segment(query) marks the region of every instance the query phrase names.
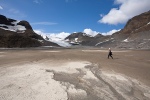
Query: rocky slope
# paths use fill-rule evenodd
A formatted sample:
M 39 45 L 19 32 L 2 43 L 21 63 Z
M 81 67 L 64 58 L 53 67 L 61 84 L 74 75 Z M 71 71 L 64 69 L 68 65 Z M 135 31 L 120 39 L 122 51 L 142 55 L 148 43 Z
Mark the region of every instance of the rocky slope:
M 58 46 L 57 44 L 50 42 L 49 42 L 45 40 L 39 35 L 34 32 L 31 26 L 28 22 L 23 20 L 24 21 L 19 21 L 12 19 L 6 17 L 2 15 L 0 15 L 0 47 L 5 47 L 9 48 L 18 47 L 32 47 L 45 46 L 49 45 L 50 46 Z
M 128 21 L 125 27 L 119 32 L 112 35 L 112 38 L 117 41 L 117 43 L 116 47 L 119 48 L 132 48 L 141 49 L 139 48 L 143 49 L 150 48 L 150 11 L 146 12 L 134 17 Z
M 91 37 L 87 35 L 84 34 L 86 33 L 74 33 L 67 37 L 66 40 L 71 43 L 73 42 L 77 44 L 77 43 L 82 45 L 91 46 L 95 46 L 105 48 L 110 48 L 108 47 L 115 48 L 124 48 L 131 49 L 129 48 L 140 49 L 149 49 L 150 47 L 150 11 L 143 13 L 134 17 L 128 21 L 124 28 L 118 32 L 115 33 L 109 36 L 104 36 L 100 34 L 94 37 Z
M 80 44 L 85 45 L 89 42 L 93 40 L 93 37 L 90 36 L 85 33 L 79 32 L 78 33 L 74 33 L 65 38 L 65 40 L 69 42 L 71 44 L 76 45 Z

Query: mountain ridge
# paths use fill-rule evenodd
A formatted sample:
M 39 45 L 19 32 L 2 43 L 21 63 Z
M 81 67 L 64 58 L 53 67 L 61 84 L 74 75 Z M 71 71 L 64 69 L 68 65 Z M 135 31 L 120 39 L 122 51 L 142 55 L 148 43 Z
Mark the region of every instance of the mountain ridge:
M 128 21 L 124 27 L 124 28 L 119 31 L 114 33 L 115 34 L 105 36 L 101 34 L 97 34 L 96 36 L 91 36 L 85 33 L 81 32 L 79 32 L 73 33 L 69 35 L 64 39 L 57 37 L 49 37 L 51 36 L 42 37 L 42 35 L 38 34 L 33 31 L 32 27 L 29 22 L 25 21 L 26 20 L 19 21 L 9 18 L 5 17 L 4 15 L 0 15 L 0 47 L 26 47 L 30 47 L 49 46 L 62 46 L 67 47 L 73 45 L 87 46 L 91 46 L 103 48 L 114 48 L 129 49 L 133 48 L 134 49 L 150 49 L 150 11 L 143 13 L 132 18 Z
M 132 49 L 145 49 L 150 48 L 150 11 L 147 12 L 143 13 L 132 18 L 127 22 L 124 28 L 117 32 L 111 35 L 105 36 L 101 34 L 97 34 L 96 36 L 91 38 L 89 37 L 87 37 L 91 39 L 85 39 L 85 36 L 81 35 L 79 36 L 75 35 L 77 33 L 72 33 L 71 35 L 64 39 L 68 39 L 68 42 L 74 42 L 79 44 L 83 46 L 94 46 L 104 48 L 109 48 L 109 47 L 113 48 Z M 80 36 L 80 40 L 81 41 L 74 41 L 79 39 Z M 78 32 L 81 34 L 85 34 L 86 33 Z
M 60 46 L 56 44 L 51 42 L 47 41 L 42 37 L 34 32 L 30 24 L 28 24 L 30 23 L 24 20 L 20 21 L 19 21 L 12 19 L 5 17 L 7 16 L 1 15 L 0 16 L 0 47 L 12 48 L 17 47 L 21 47 L 19 48 L 26 47 L 31 47 L 48 46 Z

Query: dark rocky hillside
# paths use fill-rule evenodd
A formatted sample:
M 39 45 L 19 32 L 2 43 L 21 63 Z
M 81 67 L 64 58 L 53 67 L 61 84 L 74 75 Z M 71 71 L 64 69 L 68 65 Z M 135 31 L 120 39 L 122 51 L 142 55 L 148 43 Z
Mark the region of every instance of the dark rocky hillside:
M 150 22 L 149 24 L 150 20 L 150 11 L 146 12 L 137 16 L 136 16 L 129 20 L 124 28 L 124 29 L 121 30 L 121 33 L 126 34 L 131 34 L 145 31 L 149 31 L 150 29 L 150 24 L 149 26 Z
M 150 11 L 149 11 L 147 12 L 146 12 L 134 17 L 128 21 L 125 27 L 118 33 L 113 34 L 112 36 L 113 38 L 118 40 L 121 39 L 116 47 L 119 48 L 129 48 L 144 49 L 150 48 Z
M 12 19 L 6 17 L 2 15 L 0 15 L 0 47 L 5 47 L 9 48 L 18 47 L 31 47 L 48 46 L 58 46 L 57 44 L 44 40 L 43 37 L 42 37 L 34 32 L 31 26 L 28 22 L 23 20 L 24 21 L 19 21 Z
M 134 17 L 129 20 L 123 29 L 118 32 L 115 33 L 109 36 L 104 36 L 100 34 L 96 35 L 98 36 L 93 37 L 87 36 L 89 35 L 83 35 L 86 33 L 74 33 L 67 37 L 66 40 L 68 39 L 69 42 L 73 42 L 72 41 L 80 43 L 80 45 L 87 46 L 94 46 L 103 48 L 107 48 L 111 47 L 112 48 L 116 48 L 135 49 L 150 49 L 150 11 L 143 13 Z

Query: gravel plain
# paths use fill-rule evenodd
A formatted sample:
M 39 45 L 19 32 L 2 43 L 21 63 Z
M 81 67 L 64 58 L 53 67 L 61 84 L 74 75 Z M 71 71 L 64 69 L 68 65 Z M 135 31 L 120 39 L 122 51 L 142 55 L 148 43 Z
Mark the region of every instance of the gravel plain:
M 103 50 L 96 48 L 90 48 L 58 49 L 60 48 L 54 49 L 1 49 L 0 52 L 0 100 L 150 100 L 150 50 L 112 50 L 114 59 L 107 59 L 107 55 L 108 51 L 107 50 Z

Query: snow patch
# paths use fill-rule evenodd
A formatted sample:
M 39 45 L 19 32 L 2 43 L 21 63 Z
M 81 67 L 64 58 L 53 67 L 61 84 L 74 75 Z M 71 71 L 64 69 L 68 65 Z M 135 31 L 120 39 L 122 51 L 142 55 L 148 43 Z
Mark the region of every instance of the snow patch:
M 100 42 L 95 45 L 96 46 L 97 46 L 105 42 Z
M 40 30 L 34 30 L 35 32 L 36 33 L 42 36 L 45 40 L 56 43 L 57 44 L 63 47 L 67 47 L 71 46 L 68 42 L 64 40 L 69 34 L 70 36 L 70 33 L 60 32 L 62 33 L 46 33 Z
M 43 40 L 40 40 L 38 39 L 39 42 L 43 43 Z
M 10 23 L 16 26 L 18 22 L 19 23 L 21 21 L 14 21 Z
M 63 47 L 67 47 L 71 46 L 69 43 L 64 40 L 61 39 L 51 38 L 49 41 L 56 43 L 61 46 Z
M 0 24 L 1 27 L 0 28 L 6 30 L 20 33 L 24 33 L 26 29 L 25 26 L 19 25 L 17 25 L 17 21 L 11 23 L 15 24 L 14 25 L 14 26 L 2 24 Z
M 100 42 L 94 45 L 97 46 L 101 44 L 109 41 L 115 39 L 113 38 L 106 40 L 102 42 Z
M 139 45 L 142 45 L 148 42 L 142 42 L 144 43 L 140 43 Z
M 79 38 L 75 38 L 76 43 L 78 39 Z
M 71 41 L 70 44 L 77 45 L 81 44 L 79 42 Z
M 71 40 L 67 39 L 65 41 L 69 42 Z
M 123 40 L 123 42 L 129 42 L 128 39 L 124 39 L 126 40 Z

